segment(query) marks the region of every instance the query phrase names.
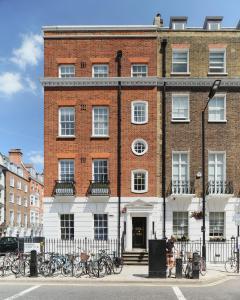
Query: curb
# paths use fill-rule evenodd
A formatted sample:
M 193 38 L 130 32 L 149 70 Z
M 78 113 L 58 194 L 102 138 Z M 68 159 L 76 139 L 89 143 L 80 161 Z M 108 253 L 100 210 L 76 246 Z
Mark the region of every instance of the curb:
M 49 285 L 59 285 L 64 283 L 66 285 L 104 285 L 143 285 L 148 286 L 146 285 L 171 286 L 175 285 L 178 286 L 202 286 L 206 285 L 217 284 L 235 277 L 234 275 L 230 277 L 225 275 L 202 280 L 194 279 L 159 279 L 151 280 L 153 279 L 134 280 L 128 279 L 130 280 L 111 280 L 92 278 L 94 279 L 70 279 L 60 278 L 56 279 L 50 278 L 28 278 L 24 279 L 20 278 L 12 279 L 0 279 L 0 284 L 24 284 L 28 285 L 32 284 Z

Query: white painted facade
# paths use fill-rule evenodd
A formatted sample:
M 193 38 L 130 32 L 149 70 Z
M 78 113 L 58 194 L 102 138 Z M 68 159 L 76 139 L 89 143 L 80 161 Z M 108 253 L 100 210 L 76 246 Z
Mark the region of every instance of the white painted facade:
M 74 238 L 79 239 L 87 238 L 94 239 L 94 214 L 108 214 L 108 239 L 117 239 L 118 211 L 118 197 L 111 197 L 107 199 L 99 198 L 92 199 L 85 197 L 74 197 L 60 196 L 55 198 L 47 196 L 44 200 L 44 237 L 61 239 L 60 214 L 74 214 Z M 132 251 L 132 221 L 133 217 L 146 217 L 146 249 L 147 247 L 147 239 L 162 238 L 163 220 L 163 202 L 162 198 L 152 197 L 137 197 L 123 197 L 121 204 L 121 237 L 125 226 L 126 232 L 124 244 L 126 251 Z M 176 197 L 171 196 L 166 199 L 166 237 L 173 235 L 173 212 L 188 212 L 188 236 L 190 240 L 198 240 L 202 238 L 201 225 L 202 227 L 202 219 L 198 220 L 194 218 L 190 217 L 193 211 L 200 211 L 202 208 L 202 199 L 190 195 L 184 196 L 179 195 Z M 207 196 L 206 201 L 206 240 L 209 240 L 209 212 L 224 212 L 224 238 L 229 239 L 237 234 L 237 227 L 235 221 L 236 212 L 240 204 L 240 199 L 225 195 L 219 195 L 215 196 Z

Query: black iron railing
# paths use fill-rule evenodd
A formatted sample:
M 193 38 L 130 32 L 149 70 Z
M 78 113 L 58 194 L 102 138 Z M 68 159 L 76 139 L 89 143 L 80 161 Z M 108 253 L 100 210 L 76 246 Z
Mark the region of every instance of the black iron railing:
M 195 192 L 194 183 L 193 181 L 181 180 L 172 180 L 171 183 L 171 194 L 177 195 L 190 194 L 194 194 Z
M 90 183 L 87 193 L 87 195 L 92 196 L 110 196 L 110 182 L 108 181 L 95 181 L 93 179 Z
M 53 192 L 53 196 L 74 196 L 75 194 L 75 182 L 73 181 L 68 181 L 59 180 L 55 181 L 55 184 Z
M 234 193 L 233 186 L 231 181 L 209 181 L 207 185 L 207 189 L 206 193 L 209 195 L 215 195 L 228 194 L 232 194 Z

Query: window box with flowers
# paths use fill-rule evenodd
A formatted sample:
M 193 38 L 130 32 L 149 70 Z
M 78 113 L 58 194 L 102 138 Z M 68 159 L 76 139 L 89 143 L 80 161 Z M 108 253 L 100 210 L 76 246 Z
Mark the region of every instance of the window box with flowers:
M 193 211 L 190 216 L 192 218 L 196 218 L 194 219 L 199 220 L 203 218 L 203 214 L 202 211 Z
M 210 237 L 209 240 L 209 242 L 224 242 L 227 240 L 225 238 L 221 237 Z

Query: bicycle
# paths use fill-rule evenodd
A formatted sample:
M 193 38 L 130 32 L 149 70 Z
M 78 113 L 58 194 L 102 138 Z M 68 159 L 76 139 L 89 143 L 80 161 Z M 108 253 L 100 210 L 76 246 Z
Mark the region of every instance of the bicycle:
M 224 265 L 226 272 L 230 273 L 234 273 L 237 272 L 237 255 L 236 257 L 237 252 L 233 252 L 231 257 L 229 257 L 226 261 Z

